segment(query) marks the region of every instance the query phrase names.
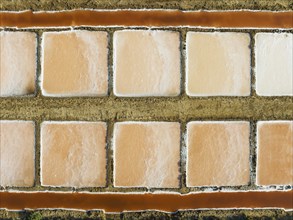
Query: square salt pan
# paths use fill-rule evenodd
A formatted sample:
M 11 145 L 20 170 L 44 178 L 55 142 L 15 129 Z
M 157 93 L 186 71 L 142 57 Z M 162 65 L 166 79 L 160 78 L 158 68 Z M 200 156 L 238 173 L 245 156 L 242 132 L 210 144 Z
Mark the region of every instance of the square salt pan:
M 80 31 L 45 32 L 43 35 L 42 50 L 42 71 L 41 86 L 43 94 L 47 96 L 103 96 L 107 95 L 108 87 L 108 38 L 106 32 L 94 31 L 85 31 Z
M 45 122 L 41 124 L 41 184 L 47 186 L 87 187 L 103 187 L 106 183 L 106 123 L 102 122 L 59 122 Z
M 187 186 L 191 187 L 210 186 L 229 186 L 248 185 L 250 177 L 249 148 L 249 122 L 235 121 L 231 122 L 227 121 L 220 121 L 198 122 L 194 121 L 187 124 Z
M 293 121 L 261 121 L 257 123 L 257 158 L 256 177 L 256 181 L 257 185 L 293 185 Z
M 117 96 L 135 97 L 136 96 L 178 96 L 180 92 L 180 41 L 179 33 L 175 32 L 165 31 L 133 30 L 125 30 L 123 31 L 116 31 L 114 34 L 114 94 Z
M 293 96 L 293 44 L 293 33 L 257 33 L 256 36 L 255 51 L 256 49 L 256 91 L 258 95 L 265 96 Z
M 243 33 L 235 33 L 229 32 L 226 33 L 220 32 L 207 33 L 187 32 L 186 53 L 186 91 L 189 96 L 246 96 L 250 95 L 250 72 L 251 68 L 250 59 L 250 39 L 249 34 Z
M 35 33 L 27 32 L 8 32 L 4 31 L 0 33 L 0 97 L 12 96 L 16 96 L 27 95 L 33 94 L 35 90 L 36 78 L 36 63 L 37 41 Z
M 179 173 L 180 151 L 180 124 L 175 122 L 122 122 L 114 124 L 114 145 L 113 149 L 114 153 L 114 185 L 118 187 L 137 187 L 160 188 L 175 188 L 179 187 Z
M 34 186 L 35 174 L 35 124 L 31 121 L 0 121 L 0 185 L 3 186 L 30 187 Z

